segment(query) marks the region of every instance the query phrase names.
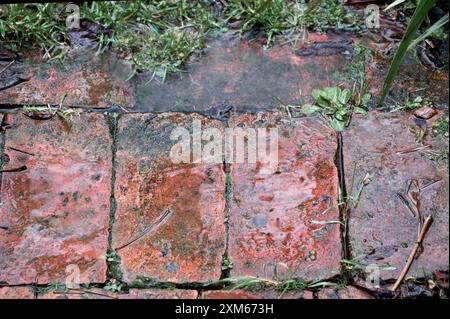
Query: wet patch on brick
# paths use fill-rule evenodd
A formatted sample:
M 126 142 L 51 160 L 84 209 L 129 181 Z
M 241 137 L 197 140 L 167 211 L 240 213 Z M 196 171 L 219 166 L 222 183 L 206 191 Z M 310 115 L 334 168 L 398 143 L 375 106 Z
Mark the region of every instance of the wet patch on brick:
M 255 292 L 243 290 L 237 289 L 239 290 L 227 290 L 205 291 L 202 294 L 202 299 L 313 299 L 313 294 L 309 291 L 291 291 L 283 293 L 274 291 L 261 291 Z
M 224 197 L 225 175 L 222 164 L 174 164 L 170 157 L 171 148 L 178 142 L 170 139 L 172 131 L 179 126 L 191 131 L 193 120 L 200 120 L 204 127 L 222 128 L 222 124 L 196 115 L 191 116 L 173 113 L 156 116 L 149 114 L 125 115 L 119 119 L 115 193 L 117 203 L 116 220 L 113 231 L 113 246 L 120 256 L 124 279 L 128 282 L 132 282 L 142 277 L 152 278 L 162 282 L 201 282 L 219 279 L 221 274 L 221 261 L 225 248 L 225 201 Z
M 32 289 L 28 287 L 2 287 L 4 288 L 0 288 L 0 299 L 35 299 L 35 295 Z
M 337 145 L 336 134 L 317 119 L 310 118 L 300 119 L 290 119 L 277 113 L 267 113 L 255 115 L 244 115 L 232 118 L 229 122 L 230 127 L 254 128 L 259 127 L 277 127 L 279 139 L 278 146 L 278 166 L 273 173 L 264 172 L 265 164 L 258 161 L 254 164 L 231 164 L 231 174 L 229 256 L 234 265 L 231 271 L 231 276 L 256 276 L 273 279 L 275 266 L 278 274 L 308 280 L 324 279 L 339 274 L 341 251 L 341 245 L 339 231 L 339 212 L 337 207 L 338 189 L 338 180 L 337 171 L 334 161 Z
M 350 212 L 349 233 L 351 250 L 353 257 L 359 256 L 359 261 L 364 264 L 389 265 L 396 268 L 395 270 L 380 269 L 382 279 L 396 279 L 404 266 L 417 239 L 418 227 L 416 214 L 414 207 L 410 208 L 401 197 L 405 197 L 410 180 L 416 180 L 421 190 L 419 199 L 423 216 L 433 215 L 434 221 L 425 238 L 423 245 L 423 251 L 413 263 L 408 276 L 422 277 L 436 270 L 448 270 L 449 220 L 449 205 L 448 200 L 449 186 L 447 169 L 438 169 L 440 165 L 433 159 L 433 153 L 448 149 L 448 143 L 442 139 L 429 136 L 425 141 L 429 148 L 415 142 L 420 133 L 420 124 L 424 128 L 430 124 L 407 113 L 395 114 L 384 114 L 375 112 L 366 117 L 356 117 L 348 130 L 344 132 L 344 153 L 347 191 L 355 196 L 359 188 L 359 184 L 366 174 L 370 174 L 370 182 L 364 187 L 358 206 Z M 353 192 L 349 190 L 353 174 L 355 182 Z M 423 149 L 414 151 L 418 146 Z
M 309 43 L 303 44 L 299 41 L 296 47 L 289 44 L 274 47 L 269 50 L 263 50 L 263 41 L 243 41 L 226 34 L 219 39 L 209 43 L 209 47 L 201 58 L 197 61 L 192 61 L 187 67 L 187 73 L 177 74 L 167 77 L 164 83 L 154 80 L 150 82 L 147 77 L 140 79 L 136 87 L 136 110 L 145 111 L 195 111 L 202 112 L 217 105 L 230 104 L 238 111 L 250 112 L 276 108 L 280 103 L 278 98 L 285 103 L 295 105 L 299 103 L 299 99 L 308 97 L 313 89 L 332 85 L 334 73 L 343 69 L 348 63 L 348 56 L 344 55 L 344 46 L 339 50 L 333 50 L 330 45 L 326 54 L 318 49 L 314 52 L 314 44 L 326 43 L 331 40 L 325 35 L 312 34 L 309 38 Z M 344 43 L 350 40 L 336 36 L 333 43 Z M 348 50 L 352 50 L 351 45 L 347 44 Z
M 133 84 L 125 81 L 131 71 L 111 54 L 98 56 L 93 52 L 82 51 L 76 57 L 67 57 L 63 65 L 57 62 L 47 63 L 35 57 L 25 58 L 24 62 L 17 62 L 9 68 L 9 72 L 14 72 L 14 76 L 28 79 L 19 84 L 0 91 L 0 106 L 5 105 L 59 105 L 65 94 L 64 105 L 68 106 L 98 108 L 105 108 L 117 106 L 128 108 L 133 106 Z
M 111 141 L 107 125 L 103 115 L 84 114 L 72 118 L 72 130 L 67 131 L 65 125 L 57 118 L 44 121 L 31 120 L 22 114 L 8 115 L 8 124 L 12 125 L 6 132 L 5 155 L 7 162 L 3 167 L 1 191 L 0 224 L 7 229 L 0 229 L 0 281 L 11 285 L 28 284 L 47 284 L 51 282 L 64 282 L 66 277 L 73 272 L 65 270 L 68 265 L 79 266 L 81 283 L 104 282 L 106 278 L 106 263 L 101 257 L 107 249 L 111 168 Z

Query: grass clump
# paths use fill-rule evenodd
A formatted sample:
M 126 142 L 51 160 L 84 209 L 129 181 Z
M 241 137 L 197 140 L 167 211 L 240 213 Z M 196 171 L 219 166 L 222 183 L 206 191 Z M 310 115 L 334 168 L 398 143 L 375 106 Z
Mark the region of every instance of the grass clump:
M 88 22 L 97 26 L 88 37 L 98 43 L 98 53 L 104 52 L 107 48 L 112 48 L 120 52 L 121 57 L 131 61 L 134 66 L 134 72 L 153 70 L 153 76 L 165 78 L 167 74 L 180 71 L 191 55 L 201 53 L 207 38 L 226 30 L 226 24 L 215 15 L 211 9 L 215 1 L 185 0 L 163 0 L 159 1 L 140 0 L 136 1 L 92 2 L 83 2 L 79 7 L 81 22 Z M 340 28 L 347 25 L 346 21 L 349 15 L 341 4 L 336 0 L 325 1 L 319 0 L 306 2 L 301 0 L 228 0 L 222 16 L 229 22 L 240 22 L 240 33 L 257 30 L 267 37 L 266 46 L 272 45 L 279 34 L 291 34 L 295 31 L 310 29 L 321 32 L 329 28 Z M 36 46 L 45 52 L 44 57 L 49 60 L 62 59 L 71 47 L 71 37 L 66 25 L 66 20 L 71 12 L 67 12 L 64 4 L 46 3 L 48 4 L 13 4 L 0 6 L 0 41 L 7 47 L 15 51 L 24 47 Z
M 80 5 L 80 17 L 82 21 L 88 21 L 100 27 L 95 39 L 98 43 L 98 53 L 104 52 L 108 47 L 118 50 L 124 58 L 134 62 L 134 71 L 153 70 L 154 74 L 164 78 L 166 74 L 179 71 L 192 53 L 201 53 L 205 45 L 205 37 L 216 35 L 223 26 L 206 6 L 197 1 L 179 0 L 151 1 L 139 0 L 141 1 L 100 2 L 84 3 Z M 36 46 L 46 52 L 46 57 L 53 59 L 58 58 L 62 59 L 70 47 L 70 42 L 66 25 L 67 14 L 63 4 L 18 4 L 4 5 L 0 7 L 0 41 L 13 50 L 17 50 L 26 46 Z
M 240 29 L 241 33 L 255 29 L 260 31 L 267 37 L 266 46 L 272 45 L 275 40 L 275 36 L 285 33 L 293 33 L 290 31 L 304 31 L 308 29 L 318 32 L 323 32 L 328 29 L 335 28 L 360 27 L 355 15 L 347 12 L 343 6 L 336 0 L 325 1 L 323 0 L 310 1 L 307 3 L 303 0 L 231 0 L 225 12 L 225 15 L 229 21 L 241 21 Z
M 287 20 L 292 13 L 289 3 L 289 1 L 277 0 L 231 0 L 226 10 L 225 14 L 229 20 L 236 20 L 241 21 L 240 32 L 246 32 L 256 28 L 263 32 L 267 37 L 266 45 L 268 46 L 273 43 L 275 35 L 279 34 L 288 27 Z
M 153 70 L 154 74 L 163 78 L 168 74 L 179 71 L 192 53 L 200 53 L 205 46 L 205 40 L 207 36 L 215 36 L 223 26 L 215 17 L 206 6 L 201 4 L 197 1 L 177 0 L 167 0 L 165 1 L 139 1 L 114 3 L 108 2 L 94 2 L 90 5 L 84 4 L 81 8 L 82 15 L 88 20 L 100 25 L 110 31 L 106 34 L 102 34 L 99 39 L 99 51 L 104 51 L 108 46 L 119 50 L 125 58 L 131 59 L 135 67 L 135 72 L 142 70 Z
M 27 44 L 35 44 L 41 49 L 45 50 L 47 56 L 53 52 L 59 51 L 67 46 L 67 34 L 65 28 L 65 22 L 64 5 L 58 4 L 47 3 L 45 4 L 12 4 L 0 6 L 0 41 L 7 47 L 15 51 Z
M 433 129 L 442 135 L 443 137 L 448 138 L 449 136 L 449 116 L 446 116 L 442 118 L 434 123 L 433 124 Z
M 311 29 L 317 32 L 323 32 L 329 29 L 335 28 L 340 29 L 353 27 L 358 28 L 362 27 L 362 22 L 358 21 L 355 14 L 347 12 L 343 6 L 336 0 L 329 1 L 319 0 L 317 5 L 314 5 L 310 11 L 305 14 L 304 21 L 305 26 L 309 29 Z

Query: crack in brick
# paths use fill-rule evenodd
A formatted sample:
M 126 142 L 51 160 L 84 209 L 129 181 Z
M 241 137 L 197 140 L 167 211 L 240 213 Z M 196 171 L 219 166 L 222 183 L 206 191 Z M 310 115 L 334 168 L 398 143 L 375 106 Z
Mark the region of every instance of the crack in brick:
M 117 134 L 119 114 L 115 113 L 106 115 L 110 135 L 112 140 L 111 147 L 111 159 L 112 163 L 111 167 L 110 196 L 110 212 L 108 228 L 108 249 L 106 258 L 107 266 L 107 282 L 113 279 L 122 281 L 122 271 L 120 267 L 120 257 L 116 253 L 113 247 L 113 228 L 116 218 L 117 203 L 115 195 L 116 171 L 116 158 L 118 134 Z
M 348 196 L 346 186 L 345 171 L 344 167 L 345 167 L 343 151 L 343 143 L 344 143 L 342 135 L 340 131 L 337 136 L 338 141 L 335 159 L 335 163 L 338 171 L 339 189 L 338 204 L 348 201 Z M 348 239 L 348 221 L 350 209 L 347 205 L 339 205 L 339 218 L 342 223 L 340 227 L 341 232 L 342 250 L 342 256 L 344 260 L 350 260 L 350 254 L 349 256 L 350 249 Z M 348 281 L 351 274 L 349 274 L 346 267 L 341 263 L 341 271 L 344 276 L 345 280 Z

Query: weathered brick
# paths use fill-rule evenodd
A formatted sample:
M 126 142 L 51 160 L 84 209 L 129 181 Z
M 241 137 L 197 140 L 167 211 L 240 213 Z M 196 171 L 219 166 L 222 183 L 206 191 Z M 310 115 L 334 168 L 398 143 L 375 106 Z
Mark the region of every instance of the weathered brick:
M 1 191 L 0 224 L 8 229 L 0 229 L 0 280 L 11 285 L 56 282 L 64 282 L 66 277 L 74 272 L 70 268 L 66 274 L 67 265 L 77 265 L 80 270 L 81 283 L 102 282 L 106 281 L 106 262 L 99 258 L 107 251 L 111 165 L 111 141 L 107 124 L 103 115 L 83 114 L 72 119 L 70 132 L 58 118 L 44 121 L 31 120 L 22 114 L 8 116 L 8 123 L 12 125 L 6 132 L 5 154 L 10 161 L 3 168 Z M 24 170 L 13 171 L 19 168 Z
M 279 274 L 285 273 L 290 276 L 311 280 L 330 277 L 339 273 L 341 250 L 339 223 L 339 212 L 337 207 L 338 189 L 338 180 L 337 171 L 334 161 L 337 145 L 336 133 L 316 119 L 290 119 L 278 113 L 267 113 L 255 115 L 243 115 L 230 119 L 229 127 L 253 128 L 258 127 L 277 127 L 279 139 L 278 144 L 278 168 L 272 173 L 266 174 L 260 170 L 266 166 L 258 159 L 256 163 L 232 164 L 231 169 L 229 256 L 234 265 L 231 276 L 257 276 L 272 279 L 275 265 Z M 322 222 L 336 222 L 327 225 Z
M 35 105 L 60 104 L 65 94 L 64 105 L 97 108 L 103 108 L 115 106 L 120 106 L 128 108 L 133 106 L 133 85 L 125 80 L 130 74 L 125 74 L 121 63 L 111 54 L 99 56 L 92 52 L 85 52 L 73 59 L 67 57 L 62 68 L 57 64 L 51 64 L 38 60 L 35 56 L 28 58 L 22 63 L 11 66 L 10 70 L 24 78 L 30 78 L 29 80 L 7 89 L 0 91 L 0 104 L 7 104 L 22 105 L 26 104 Z
M 421 211 L 424 216 L 432 214 L 434 221 L 425 238 L 423 245 L 424 251 L 413 263 L 408 275 L 421 277 L 436 270 L 448 270 L 449 264 L 448 254 L 449 236 L 449 205 L 448 198 L 449 192 L 448 173 L 447 169 L 437 169 L 441 164 L 430 159 L 434 156 L 429 151 L 439 152 L 448 148 L 448 142 L 428 135 L 425 142 L 430 148 L 417 151 L 411 150 L 422 145 L 416 143 L 416 133 L 420 131 L 419 123 L 424 129 L 427 124 L 422 120 L 418 120 L 408 113 L 398 115 L 375 112 L 366 117 L 355 117 L 349 129 L 344 132 L 344 151 L 346 179 L 349 194 L 355 196 L 365 175 L 370 173 L 370 181 L 363 189 L 358 206 L 350 211 L 349 236 L 353 256 L 359 256 L 362 264 L 391 265 L 396 270 L 380 269 L 381 279 L 396 279 L 403 268 L 417 239 L 417 219 L 399 197 L 397 193 L 406 193 L 408 181 L 414 179 L 418 181 L 421 188 L 431 182 L 438 181 L 434 184 L 422 190 L 420 194 Z M 349 189 L 354 175 L 355 184 L 353 191 Z
M 275 46 L 269 50 L 264 50 L 264 40 L 243 41 L 233 36 L 225 35 L 216 40 L 209 43 L 209 47 L 201 59 L 190 62 L 187 66 L 188 76 L 181 74 L 175 74 L 167 77 L 163 84 L 159 81 L 150 81 L 144 76 L 136 86 L 136 109 L 143 111 L 193 111 L 205 110 L 223 103 L 230 104 L 239 112 L 247 112 L 251 110 L 263 110 L 272 109 L 278 104 L 274 100 L 277 96 L 286 103 L 294 105 L 301 98 L 308 98 L 313 89 L 330 86 L 334 83 L 338 84 L 335 74 L 345 69 L 349 63 L 349 59 L 343 52 L 352 50 L 352 46 L 346 42 L 351 39 L 347 36 L 336 35 L 332 40 L 325 35 L 314 34 L 309 38 L 310 42 L 298 41 L 296 47 L 290 44 Z M 320 44 L 325 44 L 320 50 Z M 326 45 L 331 41 L 332 45 Z
M 202 294 L 202 299 L 280 299 L 313 299 L 312 292 L 308 291 L 291 291 L 284 293 L 273 291 L 262 291 L 254 292 L 238 289 L 240 290 L 224 290 L 204 291 Z
M 142 289 L 144 290 L 136 289 L 130 289 L 129 294 L 123 295 L 119 298 L 124 299 L 196 299 L 199 293 L 195 290 L 167 289 Z
M 0 288 L 0 299 L 35 299 L 35 297 L 34 293 L 32 289 L 28 287 L 4 287 Z
M 38 297 L 40 299 L 196 299 L 198 294 L 196 290 L 166 289 L 131 289 L 127 292 L 120 293 L 116 293 L 96 288 L 92 288 L 90 289 L 72 290 L 68 292 L 61 292 L 53 291 L 45 293 Z
M 348 286 L 343 288 L 338 289 L 326 288 L 319 291 L 317 295 L 318 299 L 374 299 L 374 297 L 367 292 L 359 288 L 352 286 Z
M 221 273 L 221 261 L 225 248 L 225 202 L 223 193 L 225 188 L 225 175 L 222 164 L 174 164 L 170 157 L 170 150 L 177 142 L 169 140 L 172 130 L 179 126 L 190 130 L 193 119 L 201 120 L 203 126 L 222 128 L 222 124 L 196 115 L 169 114 L 159 115 L 142 114 L 140 115 L 127 115 L 120 118 L 119 122 L 115 193 L 117 201 L 116 221 L 113 232 L 113 245 L 120 257 L 125 280 L 132 281 L 142 276 L 164 281 L 177 282 L 218 280 Z

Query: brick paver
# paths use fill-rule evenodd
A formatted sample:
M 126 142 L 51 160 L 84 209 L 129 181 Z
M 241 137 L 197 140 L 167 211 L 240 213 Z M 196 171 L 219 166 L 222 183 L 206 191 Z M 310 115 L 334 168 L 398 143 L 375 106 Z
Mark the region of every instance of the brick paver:
M 59 292 L 51 291 L 43 294 L 38 297 L 40 299 L 196 299 L 198 294 L 196 290 L 166 289 L 130 289 L 128 292 L 116 293 L 96 288 L 90 289 L 82 289 L 77 291 L 73 290 L 66 292 Z
M 213 291 L 204 291 L 202 294 L 202 299 L 280 299 L 313 299 L 313 294 L 309 291 L 291 291 L 283 293 L 274 291 L 266 291 L 254 292 L 243 290 L 217 290 Z
M 391 265 L 395 270 L 380 269 L 382 279 L 396 279 L 405 264 L 417 239 L 417 219 L 400 198 L 397 193 L 405 194 L 408 181 L 416 179 L 422 189 L 419 198 L 423 216 L 432 214 L 434 221 L 424 241 L 422 254 L 413 263 L 408 275 L 421 277 L 435 270 L 448 269 L 449 265 L 448 253 L 449 233 L 448 169 L 436 169 L 437 163 L 431 160 L 432 155 L 428 151 L 433 150 L 438 152 L 448 148 L 448 144 L 437 143 L 438 139 L 429 136 L 425 143 L 434 146 L 429 149 L 408 152 L 413 148 L 422 146 L 415 142 L 417 136 L 413 131 L 419 132 L 420 128 L 417 124 L 427 125 L 406 113 L 395 114 L 372 113 L 367 117 L 356 117 L 348 131 L 344 131 L 344 153 L 347 185 L 349 189 L 354 174 L 355 185 L 352 194 L 356 196 L 362 180 L 366 174 L 370 174 L 370 181 L 363 189 L 358 206 L 350 212 L 350 242 L 353 257 L 359 256 L 361 264 Z M 433 182 L 437 182 L 429 187 L 425 186 Z
M 275 275 L 274 268 L 278 268 L 276 274 L 310 280 L 329 278 L 339 273 L 341 253 L 339 224 L 334 223 L 326 224 L 322 222 L 335 222 L 339 220 L 339 212 L 337 207 L 338 191 L 338 177 L 334 159 L 337 147 L 336 133 L 316 119 L 290 120 L 285 116 L 277 113 L 255 115 L 245 115 L 234 117 L 229 121 L 230 127 L 277 127 L 279 131 L 278 154 L 279 161 L 277 169 L 270 174 L 263 171 L 269 167 L 258 160 L 255 164 L 231 164 L 231 173 L 229 255 L 234 265 L 231 271 L 231 276 L 258 276 L 271 279 Z
M 70 131 L 56 118 L 44 121 L 32 120 L 22 114 L 8 115 L 8 123 L 12 126 L 6 132 L 5 154 L 9 161 L 3 168 L 1 191 L 0 224 L 7 229 L 0 229 L 0 281 L 11 285 L 30 284 L 46 284 L 57 281 L 64 282 L 67 275 L 73 272 L 69 269 L 66 273 L 66 266 L 73 265 L 79 267 L 81 283 L 102 282 L 106 281 L 106 261 L 100 258 L 107 250 L 111 169 L 111 141 L 104 115 L 84 114 L 73 118 Z
M 208 48 L 202 58 L 197 61 L 191 61 L 187 66 L 188 75 L 174 75 L 167 77 L 163 85 L 158 81 L 148 82 L 148 78 L 143 78 L 136 86 L 136 104 L 135 108 L 141 111 L 194 111 L 205 110 L 226 103 L 234 106 L 235 110 L 242 112 L 273 109 L 278 105 L 276 97 L 289 104 L 297 104 L 300 98 L 309 97 L 312 90 L 318 88 L 338 84 L 339 80 L 335 78 L 335 74 L 343 70 L 349 64 L 349 60 L 343 53 L 352 51 L 348 36 L 336 36 L 333 42 L 335 46 L 324 46 L 320 49 L 320 44 L 326 43 L 330 40 L 327 35 L 319 35 L 312 33 L 305 43 L 298 41 L 296 46 L 287 45 L 274 47 L 270 50 L 263 50 L 263 40 L 241 41 L 226 35 L 210 43 Z
M 125 81 L 132 69 L 127 71 L 118 60 L 111 55 L 96 56 L 94 52 L 82 52 L 77 58 L 66 57 L 63 68 L 57 64 L 50 64 L 40 61 L 35 61 L 37 57 L 25 58 L 24 63 L 17 63 L 9 69 L 24 78 L 29 78 L 29 80 L 13 87 L 0 91 L 0 104 L 27 105 L 59 105 L 65 95 L 64 105 L 94 108 L 102 108 L 115 106 L 132 107 L 134 102 L 133 93 L 133 84 Z
M 33 291 L 30 287 L 3 287 L 1 288 L 0 289 L 0 299 L 35 299 L 35 295 Z
M 121 117 L 119 121 L 118 140 L 116 159 L 116 175 L 115 194 L 117 201 L 116 220 L 113 233 L 113 245 L 121 259 L 121 264 L 125 281 L 133 281 L 142 276 L 165 282 L 194 282 L 220 279 L 222 256 L 225 250 L 225 174 L 222 164 L 174 164 L 170 157 L 170 150 L 177 142 L 170 140 L 171 133 L 177 126 L 191 130 L 193 120 L 200 120 L 204 126 L 222 128 L 222 124 L 197 115 L 167 114 L 157 116 L 149 114 L 135 114 Z
M 320 290 L 317 295 L 317 299 L 375 299 L 369 293 L 359 288 L 352 286 L 348 286 L 343 288 L 337 289 L 328 288 Z

